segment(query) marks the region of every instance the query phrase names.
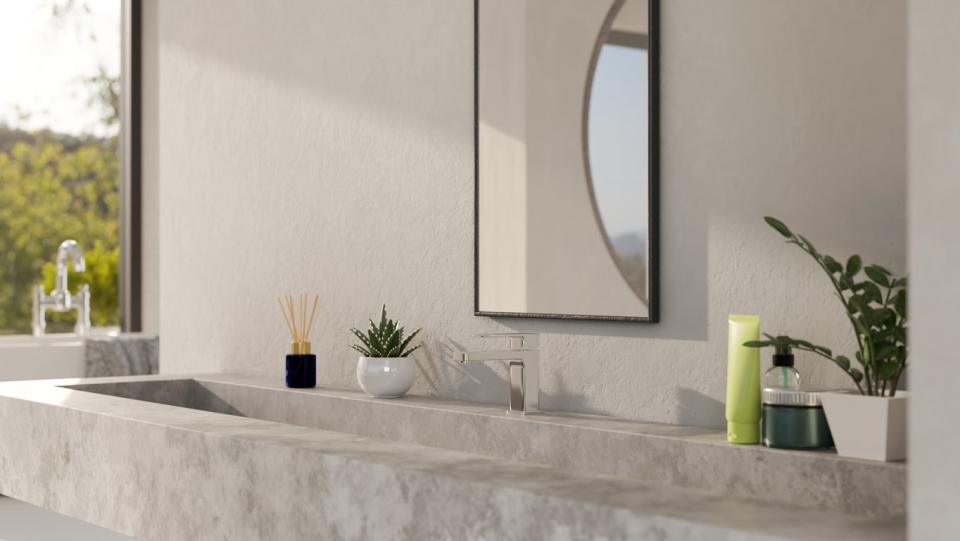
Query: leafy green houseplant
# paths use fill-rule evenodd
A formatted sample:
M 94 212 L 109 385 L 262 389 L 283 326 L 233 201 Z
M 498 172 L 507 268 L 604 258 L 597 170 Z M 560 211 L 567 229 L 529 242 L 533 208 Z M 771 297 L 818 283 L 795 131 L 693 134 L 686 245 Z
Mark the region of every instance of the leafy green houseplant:
M 420 332 L 420 328 L 407 335 L 405 329 L 397 321 L 388 318 L 385 304 L 381 309 L 380 321 L 376 324 L 371 318 L 369 327 L 365 332 L 356 328 L 350 329 L 359 342 L 350 346 L 361 354 L 357 367 L 357 379 L 362 389 L 368 394 L 376 398 L 400 398 L 412 387 L 416 373 L 416 365 L 409 356 L 423 345 L 410 346 L 413 340 Z
M 895 397 L 899 382 L 907 365 L 907 277 L 896 277 L 892 272 L 876 264 L 864 266 L 860 255 L 851 255 L 844 264 L 830 256 L 819 252 L 810 240 L 790 230 L 783 222 L 772 217 L 764 217 L 766 223 L 787 239 L 787 244 L 793 244 L 811 256 L 827 275 L 852 327 L 856 340 L 855 364 L 846 356 L 834 353 L 831 349 L 785 335 L 773 336 L 765 333 L 766 340 L 745 342 L 746 347 L 786 346 L 816 354 L 833 362 L 849 376 L 863 395 Z

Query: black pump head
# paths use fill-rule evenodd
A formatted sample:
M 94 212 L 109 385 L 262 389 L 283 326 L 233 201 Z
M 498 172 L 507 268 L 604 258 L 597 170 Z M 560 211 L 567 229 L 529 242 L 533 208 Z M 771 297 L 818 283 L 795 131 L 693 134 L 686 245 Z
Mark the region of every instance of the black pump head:
M 772 359 L 773 366 L 780 367 L 794 367 L 794 357 L 791 346 L 784 344 L 777 344 L 775 347 L 775 352 Z

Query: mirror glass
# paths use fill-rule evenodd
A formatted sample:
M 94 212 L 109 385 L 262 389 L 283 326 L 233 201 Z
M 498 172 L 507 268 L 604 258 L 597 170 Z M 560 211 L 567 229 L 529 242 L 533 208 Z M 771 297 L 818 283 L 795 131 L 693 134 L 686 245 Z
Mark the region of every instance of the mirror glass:
M 477 37 L 477 202 L 476 306 L 478 315 L 523 316 L 653 321 L 657 319 L 655 191 L 655 99 L 656 75 L 652 39 L 655 23 L 653 0 L 476 0 Z

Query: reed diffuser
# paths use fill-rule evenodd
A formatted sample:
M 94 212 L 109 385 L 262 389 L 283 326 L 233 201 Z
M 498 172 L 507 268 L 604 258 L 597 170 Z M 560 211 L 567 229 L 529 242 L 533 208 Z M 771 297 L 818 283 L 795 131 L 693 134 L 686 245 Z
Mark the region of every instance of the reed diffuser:
M 291 336 L 290 351 L 286 356 L 286 386 L 292 388 L 312 388 L 316 386 L 316 355 L 312 354 L 309 339 L 316 311 L 319 295 L 314 294 L 311 309 L 307 310 L 309 297 L 307 293 L 302 293 L 295 304 L 294 296 L 288 295 L 277 300 Z

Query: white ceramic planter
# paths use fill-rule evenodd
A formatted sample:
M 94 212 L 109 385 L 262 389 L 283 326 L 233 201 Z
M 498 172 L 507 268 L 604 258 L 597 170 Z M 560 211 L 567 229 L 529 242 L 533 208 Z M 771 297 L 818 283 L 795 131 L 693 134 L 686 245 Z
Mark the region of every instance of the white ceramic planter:
M 360 357 L 357 367 L 357 377 L 360 387 L 369 395 L 376 398 L 398 398 L 404 395 L 413 385 L 416 372 L 415 364 L 412 358 L 408 357 L 398 358 L 388 358 Z
M 882 397 L 864 396 L 857 393 L 827 392 L 821 394 L 821 399 L 831 432 L 839 455 L 848 457 L 882 461 L 896 461 L 906 459 L 906 434 L 908 395 L 907 391 L 898 391 L 894 398 Z

